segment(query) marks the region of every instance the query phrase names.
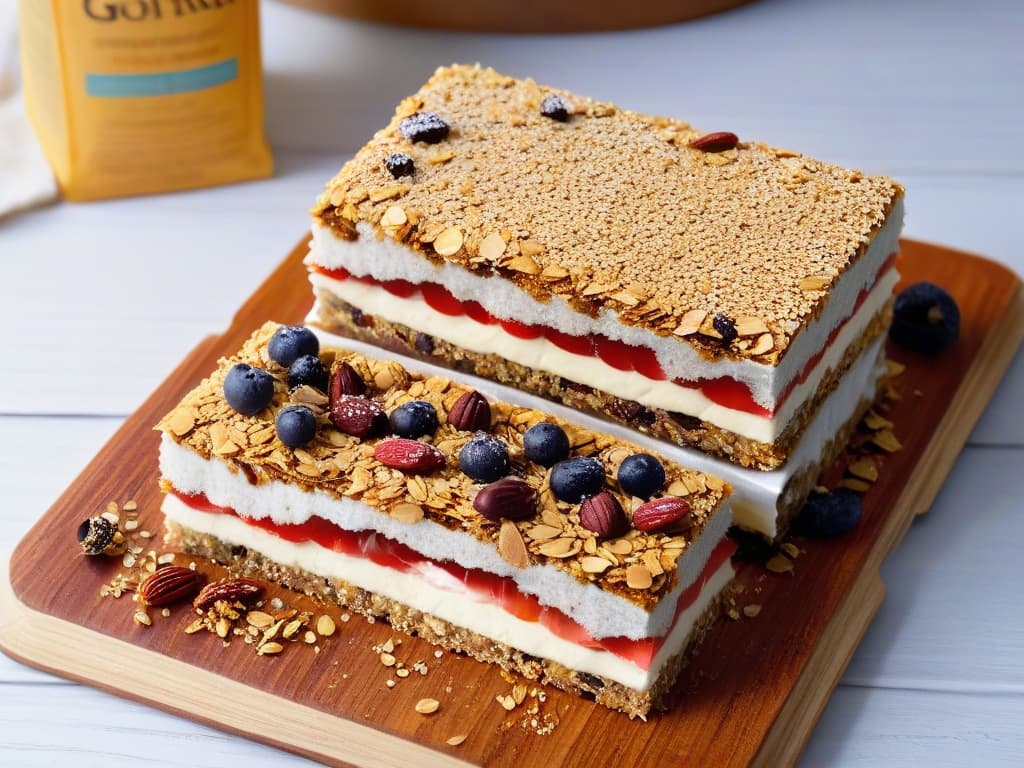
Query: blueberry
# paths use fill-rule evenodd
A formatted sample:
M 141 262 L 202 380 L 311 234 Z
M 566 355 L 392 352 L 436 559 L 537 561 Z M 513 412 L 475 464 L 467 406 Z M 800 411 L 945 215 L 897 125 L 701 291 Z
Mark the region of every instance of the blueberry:
M 839 488 L 827 493 L 814 493 L 808 499 L 800 513 L 799 528 L 806 535 L 823 538 L 838 537 L 851 529 L 860 521 L 862 508 L 860 497 L 852 489 Z
M 716 332 L 720 333 L 722 345 L 728 346 L 738 335 L 734 322 L 729 318 L 722 314 L 716 314 L 713 319 L 713 326 Z
M 555 496 L 560 500 L 572 503 L 579 503 L 584 499 L 595 495 L 602 490 L 604 483 L 604 467 L 598 459 L 591 457 L 575 457 L 556 464 L 551 470 L 550 487 Z
M 445 139 L 449 133 L 449 125 L 435 112 L 418 112 L 401 120 L 399 124 L 400 131 L 405 138 L 414 142 L 420 141 L 429 144 L 435 144 Z
M 295 359 L 289 367 L 287 377 L 287 383 L 290 390 L 303 385 L 312 386 L 326 393 L 328 388 L 328 371 L 316 354 L 306 354 Z
M 569 440 L 564 430 L 557 425 L 547 422 L 541 422 L 530 428 L 524 435 L 524 451 L 527 458 L 545 467 L 549 467 L 568 457 L 570 448 Z
M 459 454 L 459 460 L 460 468 L 466 475 L 479 482 L 488 483 L 493 482 L 509 474 L 511 467 L 506 444 L 501 440 L 492 436 L 482 435 L 472 439 L 464 445 Z
M 414 439 L 434 433 L 438 426 L 438 420 L 436 411 L 433 405 L 424 401 L 412 401 L 403 404 L 392 411 L 390 415 L 390 425 L 392 432 L 403 438 Z
M 316 418 L 309 407 L 301 405 L 283 407 L 278 413 L 275 420 L 275 426 L 278 438 L 286 445 L 290 447 L 300 447 L 310 442 L 315 436 L 317 427 Z
M 273 334 L 268 345 L 268 353 L 271 359 L 285 368 L 289 367 L 299 357 L 305 355 L 319 355 L 319 342 L 315 334 L 307 328 L 302 326 L 282 326 Z
M 552 94 L 547 96 L 542 100 L 541 107 L 541 115 L 560 122 L 567 122 L 569 115 L 569 110 L 567 102 L 560 96 Z
M 385 167 L 392 177 L 397 179 L 404 176 L 409 176 L 413 174 L 415 169 L 414 162 L 410 156 L 403 153 L 395 153 L 388 156 L 384 162 Z
M 617 476 L 620 487 L 625 493 L 644 499 L 648 499 L 663 487 L 666 477 L 664 468 L 660 461 L 652 455 L 640 453 L 629 456 L 620 464 Z
M 960 315 L 956 301 L 942 288 L 929 282 L 919 282 L 908 287 L 899 294 L 894 303 L 894 316 L 889 336 L 899 344 L 922 355 L 935 356 L 947 348 L 959 337 Z
M 239 363 L 232 367 L 225 376 L 223 387 L 224 396 L 230 406 L 242 414 L 251 415 L 263 410 L 270 402 L 274 394 L 273 377 L 267 371 L 243 363 Z

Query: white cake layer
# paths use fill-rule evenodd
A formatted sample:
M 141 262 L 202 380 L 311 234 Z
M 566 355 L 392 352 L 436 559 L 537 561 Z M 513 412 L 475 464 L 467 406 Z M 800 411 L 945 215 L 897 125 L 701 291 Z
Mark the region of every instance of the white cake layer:
M 321 348 L 343 348 L 373 358 L 393 360 L 410 370 L 454 380 L 476 389 L 489 398 L 539 410 L 598 432 L 603 432 L 660 454 L 679 464 L 722 478 L 732 485 L 734 490 L 730 503 L 735 524 L 774 539 L 777 532 L 777 503 L 789 481 L 809 465 L 819 463 L 822 451 L 840 427 L 852 418 L 862 399 L 875 399 L 877 379 L 885 372 L 884 350 L 885 336 L 881 337 L 868 347 L 852 365 L 806 427 L 785 465 L 774 471 L 762 471 L 745 468 L 694 449 L 678 447 L 630 429 L 488 380 L 430 364 L 355 340 L 328 333 L 316 327 L 318 307 L 314 306 L 305 320 L 321 340 Z
M 677 584 L 651 612 L 589 583 L 580 583 L 572 575 L 547 564 L 535 564 L 520 570 L 502 559 L 493 544 L 481 542 L 461 530 L 451 530 L 426 518 L 415 524 L 402 523 L 359 501 L 318 490 L 307 492 L 295 485 L 274 480 L 254 486 L 222 460 L 204 458 L 163 435 L 160 448 L 161 474 L 179 491 L 186 494 L 205 494 L 211 503 L 235 510 L 238 514 L 255 519 L 269 518 L 277 524 L 301 524 L 315 515 L 349 531 L 375 531 L 437 561 L 451 560 L 466 568 L 473 568 L 514 579 L 521 591 L 536 596 L 542 604 L 558 608 L 597 638 L 622 636 L 634 639 L 663 635 L 670 626 L 678 596 L 697 578 L 712 552 L 733 521 L 727 504 L 719 508 L 700 537 L 680 555 Z
M 416 571 L 405 573 L 376 564 L 368 559 L 337 553 L 313 542 L 291 543 L 229 515 L 197 511 L 172 496 L 166 496 L 162 508 L 167 519 L 194 530 L 211 535 L 231 545 L 241 545 L 286 566 L 294 566 L 324 577 L 340 579 L 538 657 L 554 661 L 570 669 L 602 676 L 639 691 L 647 690 L 657 678 L 664 664 L 684 647 L 684 643 L 694 624 L 714 598 L 732 579 L 735 572 L 727 559 L 703 585 L 695 602 L 680 614 L 663 646 L 655 656 L 649 669 L 645 671 L 630 661 L 603 650 L 587 648 L 561 638 L 539 623 L 520 620 L 497 605 L 468 591 L 463 584 L 436 566 L 425 565 Z
M 564 350 L 545 338 L 523 339 L 508 333 L 502 326 L 482 324 L 467 316 L 449 316 L 435 310 L 419 296 L 399 297 L 380 287 L 349 280 L 340 281 L 315 272 L 310 274 L 312 285 L 326 290 L 371 315 L 422 330 L 472 352 L 497 353 L 511 361 L 532 369 L 545 371 L 577 382 L 597 382 L 600 389 L 620 398 L 637 402 L 645 406 L 690 415 L 747 438 L 772 444 L 783 432 L 808 399 L 814 396 L 820 381 L 842 362 L 848 348 L 862 336 L 868 326 L 890 298 L 899 276 L 895 269 L 888 269 L 880 278 L 857 310 L 842 327 L 806 378 L 794 386 L 783 404 L 770 416 L 750 413 L 715 403 L 698 390 L 681 386 L 669 380 L 656 381 L 634 371 L 620 371 L 596 356 L 579 355 Z
M 359 238 L 352 242 L 339 237 L 328 227 L 315 223 L 309 259 L 313 263 L 329 269 L 341 267 L 356 275 L 383 280 L 403 279 L 414 283 L 431 282 L 441 284 L 459 299 L 477 301 L 495 317 L 546 326 L 574 335 L 599 334 L 637 346 L 645 346 L 654 350 L 663 369 L 671 379 L 693 380 L 726 377 L 746 383 L 757 403 L 770 410 L 782 392 L 824 345 L 834 329 L 851 314 L 861 291 L 873 284 L 888 256 L 897 251 L 903 216 L 903 198 L 898 199 L 886 221 L 872 239 L 865 253 L 847 269 L 830 289 L 828 302 L 821 314 L 796 337 L 776 367 L 745 360 L 706 361 L 693 347 L 678 338 L 660 336 L 644 329 L 620 324 L 616 312 L 604 308 L 594 317 L 577 312 L 560 296 L 541 302 L 503 278 L 479 276 L 447 261 L 437 266 L 417 252 L 389 238 L 379 237 L 371 226 L 361 222 L 357 227 Z M 436 329 L 419 329 L 434 333 Z

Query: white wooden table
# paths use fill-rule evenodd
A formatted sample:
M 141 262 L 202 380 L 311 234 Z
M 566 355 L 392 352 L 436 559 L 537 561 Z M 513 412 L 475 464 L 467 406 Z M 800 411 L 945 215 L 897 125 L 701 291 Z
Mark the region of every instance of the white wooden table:
M 306 211 L 324 182 L 436 65 L 453 61 L 486 63 L 513 75 L 530 76 L 641 110 L 678 116 L 708 130 L 727 130 L 898 179 L 908 187 L 906 235 L 984 254 L 1024 273 L 1024 153 L 1020 152 L 1024 109 L 1023 3 L 919 0 L 898 3 L 791 0 L 767 1 L 685 26 L 616 34 L 569 37 L 509 37 L 429 33 L 329 20 L 267 1 L 263 21 L 268 128 L 278 162 L 274 179 L 221 189 L 92 204 L 62 204 L 0 222 L 0 500 L 0 551 L 7 553 L 120 424 L 201 337 L 224 329 L 232 313 L 295 243 L 307 226 Z M 1024 765 L 1024 512 L 1024 359 L 1019 355 L 931 511 L 915 525 L 882 571 L 889 593 L 804 753 L 804 765 Z M 300 765 L 304 760 L 25 668 L 0 655 L 0 766 L 102 766 L 144 759 L 149 766 L 221 766 L 249 759 L 259 764 Z

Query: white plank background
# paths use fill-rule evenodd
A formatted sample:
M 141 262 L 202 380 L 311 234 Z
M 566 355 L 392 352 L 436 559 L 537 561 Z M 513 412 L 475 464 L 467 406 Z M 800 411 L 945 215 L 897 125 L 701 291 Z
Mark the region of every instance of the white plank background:
M 474 60 L 643 110 L 678 116 L 708 130 L 726 129 L 898 179 L 908 187 L 907 235 L 981 253 L 1024 273 L 1024 155 L 1019 150 L 1024 114 L 1023 4 L 1018 2 L 763 0 L 744 9 L 687 25 L 616 34 L 523 37 L 431 33 L 344 22 L 264 1 L 263 30 L 268 128 L 278 168 L 272 180 L 218 189 L 91 204 L 61 204 L 0 222 L 0 361 L 0 552 L 8 552 L 129 414 L 202 336 L 224 329 L 232 313 L 301 236 L 312 199 L 325 181 L 437 64 Z M 1024 361 L 1019 354 L 931 512 L 916 524 L 882 571 L 889 593 L 805 750 L 803 765 L 1024 765 L 1024 618 L 1019 590 L 1024 576 Z M 241 760 L 295 766 L 309 762 L 36 672 L 0 656 L 0 766 L 106 765 L 117 759 L 159 766 L 220 766 Z

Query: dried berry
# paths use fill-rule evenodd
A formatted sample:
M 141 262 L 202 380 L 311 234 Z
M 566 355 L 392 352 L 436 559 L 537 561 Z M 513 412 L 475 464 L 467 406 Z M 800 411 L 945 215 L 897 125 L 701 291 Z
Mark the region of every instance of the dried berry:
M 524 481 L 517 478 L 507 477 L 490 484 L 481 489 L 473 500 L 473 506 L 483 517 L 493 522 L 505 519 L 516 521 L 532 517 L 536 512 L 538 493 L 534 488 Z
M 198 610 L 205 611 L 219 601 L 231 603 L 238 601 L 243 602 L 257 598 L 263 593 L 264 586 L 255 580 L 243 578 L 223 579 L 206 585 L 199 593 L 193 601 L 193 606 Z
M 739 141 L 738 136 L 730 132 L 712 132 L 704 135 L 693 140 L 689 143 L 689 147 L 706 152 L 715 153 L 724 151 L 735 148 Z
M 830 538 L 840 536 L 856 526 L 862 515 L 862 505 L 859 495 L 851 489 L 839 488 L 827 493 L 812 493 L 800 513 L 798 520 L 799 530 L 806 535 L 824 538 Z
M 225 376 L 223 384 L 223 393 L 228 404 L 235 410 L 245 415 L 253 415 L 267 407 L 273 398 L 274 390 L 274 380 L 270 373 L 262 369 L 239 362 L 231 368 Z
M 303 405 L 293 405 L 280 409 L 275 418 L 275 430 L 278 437 L 286 446 L 294 448 L 306 445 L 315 437 L 317 426 L 316 418 L 311 409 Z
M 114 556 L 123 554 L 127 545 L 125 538 L 119 530 L 117 525 L 110 520 L 102 516 L 94 516 L 82 522 L 77 531 L 77 539 L 85 555 L 95 555 L 104 554 Z
M 542 100 L 540 110 L 542 115 L 551 119 L 561 122 L 567 122 L 569 115 L 569 107 L 566 101 L 559 95 L 552 94 L 547 96 Z
M 419 331 L 416 336 L 414 344 L 416 350 L 425 355 L 431 355 L 434 351 L 435 345 L 432 337 Z
M 388 418 L 382 407 L 375 401 L 364 397 L 343 395 L 330 403 L 330 419 L 333 425 L 341 432 L 360 438 L 374 437 L 385 434 L 388 430 Z
M 328 371 L 317 355 L 308 354 L 297 357 L 288 368 L 287 377 L 288 388 L 293 389 L 306 384 L 326 393 L 328 389 Z
M 471 390 L 460 397 L 452 407 L 448 415 L 448 423 L 457 429 L 465 431 L 473 431 L 488 430 L 491 425 L 491 410 L 488 402 L 477 390 Z
M 664 468 L 660 461 L 652 455 L 640 453 L 632 455 L 623 460 L 618 469 L 617 478 L 622 491 L 636 497 L 647 499 L 660 490 L 664 484 L 666 477 Z
M 143 601 L 150 606 L 161 606 L 168 605 L 193 598 L 200 590 L 200 575 L 195 571 L 189 568 L 180 566 L 168 566 L 158 570 L 148 577 L 140 586 L 138 592 Z
M 891 338 L 899 344 L 917 353 L 930 356 L 937 355 L 947 348 L 958 338 L 960 326 L 960 315 L 958 307 L 951 295 L 942 288 L 929 282 L 919 282 L 903 290 L 896 298 L 893 309 L 893 320 L 890 332 Z
M 601 537 L 612 538 L 624 535 L 629 529 L 629 523 L 619 502 L 611 493 L 604 491 L 583 501 L 579 513 L 581 525 Z
M 343 361 L 335 366 L 331 374 L 329 388 L 329 398 L 332 403 L 345 395 L 358 396 L 366 393 L 366 384 L 362 378 L 351 365 Z
M 478 482 L 491 483 L 508 474 L 511 469 L 511 465 L 506 444 L 501 440 L 495 437 L 487 435 L 480 435 L 467 442 L 460 451 L 459 458 L 460 469 L 467 475 Z
M 384 161 L 385 167 L 392 176 L 397 179 L 404 176 L 409 176 L 413 174 L 415 169 L 414 162 L 410 156 L 403 153 L 395 153 L 388 156 Z
M 715 330 L 721 337 L 721 343 L 727 347 L 737 336 L 737 331 L 734 322 L 729 318 L 722 314 L 716 314 L 713 319 L 713 326 Z
M 445 456 L 439 449 L 427 443 L 403 438 L 394 438 L 380 442 L 374 449 L 374 458 L 387 466 L 412 474 L 424 474 L 432 472 L 443 467 L 446 461 Z
M 550 483 L 551 490 L 558 499 L 570 503 L 579 503 L 585 498 L 595 495 L 601 491 L 604 483 L 604 468 L 601 462 L 593 457 L 574 457 L 556 464 L 551 470 Z
M 429 144 L 436 144 L 448 137 L 450 126 L 435 112 L 418 112 L 401 120 L 399 124 L 399 130 L 406 139 L 415 142 L 423 142 Z
M 670 496 L 656 499 L 646 502 L 636 509 L 633 514 L 633 526 L 639 530 L 646 531 L 662 530 L 673 526 L 680 525 L 690 510 L 690 506 L 684 499 Z

